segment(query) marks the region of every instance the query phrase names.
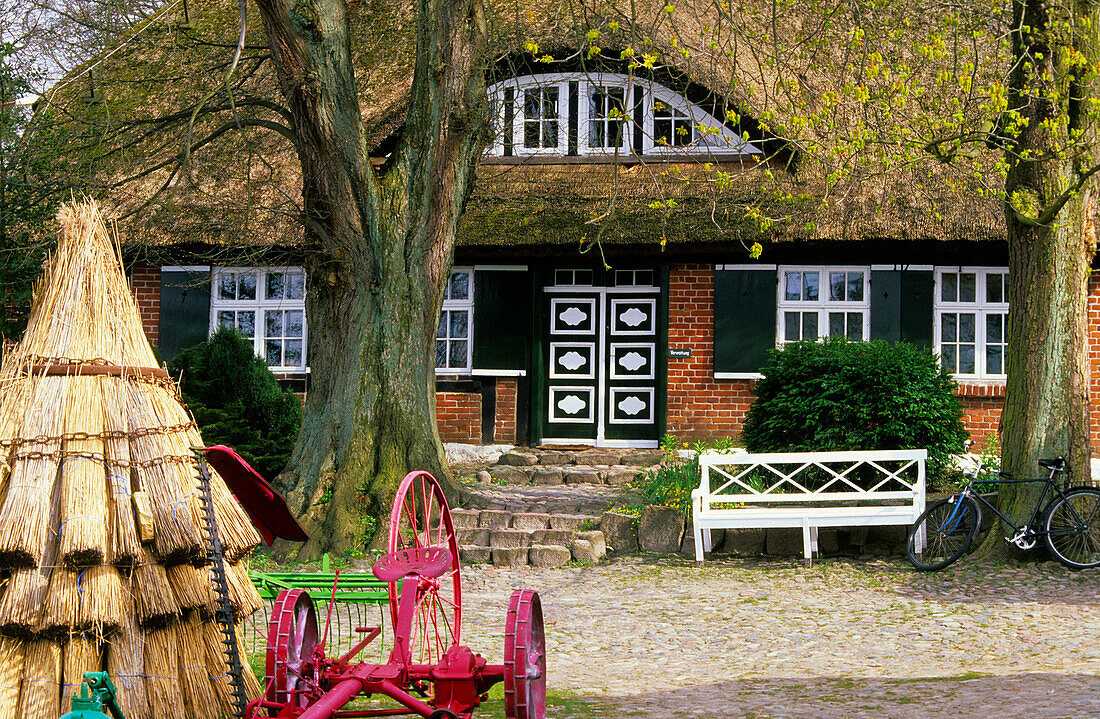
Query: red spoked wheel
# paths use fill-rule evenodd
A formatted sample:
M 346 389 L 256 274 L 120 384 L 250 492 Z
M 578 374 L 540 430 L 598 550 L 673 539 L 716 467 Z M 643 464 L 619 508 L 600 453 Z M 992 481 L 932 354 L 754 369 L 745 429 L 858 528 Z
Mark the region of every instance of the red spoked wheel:
M 272 606 L 266 653 L 266 678 L 268 686 L 266 699 L 283 705 L 291 705 L 301 708 L 308 706 L 313 698 L 311 689 L 317 686 L 317 669 L 315 658 L 318 636 L 316 615 L 311 597 L 300 588 L 281 591 Z M 269 716 L 275 716 L 280 710 L 272 708 Z
M 505 631 L 504 675 L 505 713 L 507 719 L 544 719 L 546 702 L 546 671 L 545 638 L 541 605 L 537 592 L 530 590 L 518 590 L 512 593 L 508 608 Z
M 450 647 L 459 644 L 461 633 L 461 585 L 458 541 L 446 498 L 437 480 L 426 471 L 414 471 L 405 476 L 396 493 L 391 518 L 388 549 L 390 553 L 420 547 L 443 547 L 451 552 L 450 566 L 438 578 L 422 577 L 418 582 L 415 615 L 409 644 L 413 662 L 436 665 Z M 389 597 L 393 627 L 397 629 L 399 582 L 390 582 Z

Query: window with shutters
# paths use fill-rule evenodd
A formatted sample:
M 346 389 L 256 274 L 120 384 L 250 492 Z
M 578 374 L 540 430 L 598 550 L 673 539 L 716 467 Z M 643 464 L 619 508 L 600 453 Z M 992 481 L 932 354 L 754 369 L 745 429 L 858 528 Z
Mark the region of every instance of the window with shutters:
M 1002 379 L 1007 375 L 1005 366 L 1008 307 L 1008 274 L 1006 268 L 944 268 L 936 268 L 934 343 L 942 366 L 960 378 L 987 379 Z
M 815 340 L 825 337 L 841 336 L 856 341 L 868 339 L 870 296 L 868 285 L 870 269 L 866 267 L 793 266 L 779 267 L 778 312 L 777 338 L 780 345 L 806 339 Z
M 211 292 L 211 333 L 220 327 L 233 327 L 253 342 L 256 354 L 264 359 L 272 370 L 304 371 L 306 367 L 305 274 L 301 267 L 259 267 L 233 268 L 214 268 Z

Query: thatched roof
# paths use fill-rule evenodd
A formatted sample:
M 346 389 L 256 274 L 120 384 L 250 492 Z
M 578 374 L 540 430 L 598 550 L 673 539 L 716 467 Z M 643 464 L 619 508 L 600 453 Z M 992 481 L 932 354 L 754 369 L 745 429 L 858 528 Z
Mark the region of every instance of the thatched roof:
M 969 193 L 973 174 L 950 192 L 943 182 L 955 169 L 898 163 L 886 172 L 858 164 L 857 157 L 820 163 L 810 159 L 827 155 L 831 136 L 870 126 L 867 108 L 854 103 L 817 106 L 832 81 L 851 70 L 828 44 L 845 35 L 847 6 L 808 11 L 802 4 L 756 6 L 701 3 L 678 3 L 670 15 L 664 2 L 615 3 L 554 0 L 534 6 L 508 1 L 491 4 L 498 62 L 495 73 L 596 65 L 616 69 L 623 48 L 654 54 L 657 80 L 690 84 L 742 113 L 757 139 L 775 140 L 771 130 L 792 107 L 816 119 L 805 127 L 784 129 L 783 158 L 796 162 L 771 166 L 777 181 L 769 184 L 755 164 L 723 166 L 732 179 L 720 190 L 710 166 L 687 162 L 649 162 L 643 164 L 483 164 L 459 234 L 459 246 L 490 248 L 551 243 L 569 245 L 597 236 L 609 243 L 653 242 L 657 226 L 669 242 L 707 243 L 736 241 L 843 240 L 874 238 L 950 240 L 1002 239 L 1005 225 L 998 201 Z M 233 109 L 222 84 L 236 39 L 239 21 L 231 5 L 217 0 L 191 0 L 186 19 L 180 4 L 161 14 L 111 54 L 74 71 L 49 98 L 49 108 L 83 144 L 82 157 L 94 156 L 94 178 L 83 185 L 103 196 L 125 233 L 146 252 L 182 245 L 241 261 L 240 254 L 273 247 L 293 251 L 302 238 L 297 219 L 300 196 L 299 168 L 293 142 L 263 125 L 287 125 L 256 11 L 250 7 L 248 45 L 231 80 Z M 350 2 L 352 38 L 363 119 L 370 143 L 384 153 L 387 138 L 399 129 L 411 81 L 414 18 L 410 3 L 392 0 Z M 777 88 L 769 74 L 770 61 L 744 39 L 775 24 L 774 9 L 783 33 L 807 58 L 799 89 Z M 192 110 L 197 104 L 225 109 L 197 120 L 190 136 L 200 142 L 183 170 L 174 162 L 135 177 L 137 168 L 147 168 L 179 151 Z M 878 39 L 900 55 L 915 55 L 908 35 Z M 935 67 L 917 68 L 912 81 L 933 84 Z M 760 207 L 767 224 L 745 219 L 744 206 Z M 678 205 L 666 213 L 648 205 L 672 197 Z M 827 173 L 844 166 L 848 178 L 837 186 Z M 599 56 L 589 62 L 579 49 L 601 44 Z M 821 30 L 822 17 L 832 17 L 838 28 Z M 248 126 L 243 132 L 225 129 L 239 121 Z M 787 194 L 812 200 L 788 202 Z

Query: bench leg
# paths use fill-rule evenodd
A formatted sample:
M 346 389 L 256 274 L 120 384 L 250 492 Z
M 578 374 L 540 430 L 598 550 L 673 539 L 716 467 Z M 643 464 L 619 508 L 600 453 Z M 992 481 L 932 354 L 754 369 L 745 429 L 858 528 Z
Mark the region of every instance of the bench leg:
M 802 530 L 803 528 L 804 552 L 805 564 L 807 567 L 812 565 L 812 560 L 813 552 L 816 548 L 817 542 L 817 527 L 812 527 L 804 520 Z
M 692 523 L 695 537 L 695 557 L 697 562 L 701 563 L 704 559 L 704 535 L 706 538 L 705 550 L 710 551 L 710 529 L 702 530 L 698 521 Z

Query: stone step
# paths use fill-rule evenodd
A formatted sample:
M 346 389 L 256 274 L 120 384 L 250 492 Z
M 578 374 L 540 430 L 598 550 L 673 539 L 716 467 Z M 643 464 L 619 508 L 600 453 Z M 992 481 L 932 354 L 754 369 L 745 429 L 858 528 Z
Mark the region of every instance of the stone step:
M 460 557 L 464 563 L 491 563 L 502 566 L 516 566 L 529 563 L 535 566 L 548 567 L 561 566 L 571 561 L 597 562 L 605 556 L 608 547 L 601 530 L 576 531 L 561 529 L 545 529 L 533 530 L 499 529 L 471 529 L 460 530 Z
M 623 465 L 594 465 L 582 464 L 559 466 L 531 465 L 527 466 L 503 465 L 499 464 L 490 466 L 477 472 L 474 476 L 479 483 L 490 483 L 500 485 L 529 485 L 548 486 L 571 485 L 608 485 L 616 487 L 627 487 L 647 469 L 635 466 Z

